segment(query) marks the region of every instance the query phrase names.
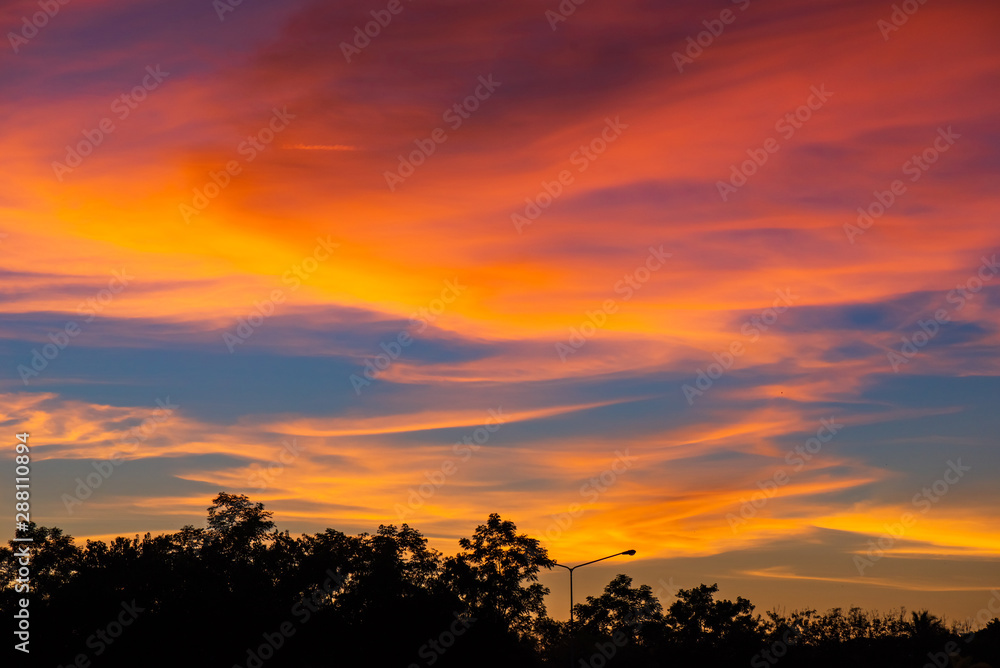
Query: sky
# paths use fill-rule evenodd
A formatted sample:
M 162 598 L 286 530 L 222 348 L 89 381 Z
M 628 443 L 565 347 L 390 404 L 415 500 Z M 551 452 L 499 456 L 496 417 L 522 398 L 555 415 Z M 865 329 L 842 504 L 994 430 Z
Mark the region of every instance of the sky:
M 721 595 L 770 608 L 928 608 L 955 621 L 975 617 L 1000 585 L 998 373 L 1000 106 L 1000 10 L 993 2 L 715 1 L 586 0 L 284 2 L 72 0 L 55 6 L 17 0 L 1 6 L 0 119 L 1 420 L 9 435 L 28 431 L 32 448 L 32 519 L 81 540 L 202 526 L 212 498 L 222 490 L 265 503 L 281 530 L 365 532 L 406 521 L 446 555 L 496 511 L 567 564 L 638 550 L 577 572 L 575 596 L 596 595 L 618 571 L 654 588 L 668 604 L 677 589 L 719 582 Z M 565 572 L 544 573 L 550 614 L 563 619 L 568 602 Z

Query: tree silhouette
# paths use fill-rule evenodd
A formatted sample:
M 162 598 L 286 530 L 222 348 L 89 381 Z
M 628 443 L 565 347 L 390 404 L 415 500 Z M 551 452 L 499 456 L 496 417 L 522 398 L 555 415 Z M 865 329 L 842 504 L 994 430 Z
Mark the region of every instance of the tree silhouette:
M 603 594 L 598 597 L 587 597 L 586 602 L 575 605 L 575 614 L 579 624 L 587 633 L 612 637 L 616 632 L 620 632 L 631 641 L 638 641 L 640 632 L 643 627 L 653 628 L 663 623 L 663 613 L 662 606 L 649 585 L 642 585 L 637 588 L 632 588 L 632 578 L 624 574 L 618 574 L 605 588 Z
M 68 583 L 76 573 L 81 555 L 71 536 L 63 534 L 61 529 L 40 527 L 34 522 L 29 522 L 26 529 L 19 531 L 22 538 L 30 538 L 32 542 L 10 543 L 10 548 L 0 548 L 0 586 L 6 591 L 17 577 L 18 563 L 13 557 L 15 550 L 27 546 L 33 551 L 31 562 L 31 585 L 34 599 L 48 599 Z
M 208 537 L 210 542 L 215 543 L 231 556 L 244 556 L 262 546 L 266 535 L 274 529 L 274 523 L 271 519 L 273 512 L 264 510 L 263 503 L 252 503 L 246 495 L 235 495 L 222 492 L 213 501 L 213 505 L 208 508 Z
M 554 565 L 539 541 L 518 532 L 515 524 L 493 513 L 470 537 L 458 540 L 459 553 L 445 559 L 415 527 L 383 525 L 373 534 L 348 535 L 335 530 L 296 537 L 275 530 L 271 512 L 244 496 L 222 492 L 208 509 L 206 528 L 185 525 L 177 533 L 87 542 L 82 548 L 60 530 L 30 524 L 32 665 L 83 665 L 99 667 L 218 666 L 245 668 L 316 668 L 346 665 L 433 668 L 564 666 L 569 658 L 568 624 L 547 618 L 539 572 Z M 943 668 L 949 653 L 958 652 L 955 668 L 985 660 L 1000 668 L 1000 618 L 974 634 L 958 634 L 929 612 L 880 614 L 855 608 L 767 613 L 766 620 L 753 616 L 754 606 L 745 598 L 717 599 L 717 584 L 680 589 L 665 611 L 650 587 L 620 573 L 597 595 L 574 607 L 580 623 L 574 645 L 584 666 L 647 668 L 675 665 L 734 666 L 809 668 L 841 666 L 926 665 L 929 656 Z M 18 605 L 16 550 L 24 545 L 13 541 L 0 549 L 0 615 L 8 619 Z
M 677 653 L 686 656 L 691 660 L 708 663 L 711 656 L 722 665 L 750 656 L 760 641 L 761 631 L 761 620 L 752 616 L 753 606 L 749 600 L 740 597 L 734 602 L 727 599 L 716 601 L 713 596 L 718 592 L 717 584 L 708 585 L 703 584 L 688 590 L 680 589 L 677 593 L 677 600 L 669 606 L 666 621 L 668 631 L 676 646 Z
M 550 591 L 536 581 L 541 568 L 551 569 L 555 563 L 536 539 L 517 533 L 514 522 L 502 520 L 496 513 L 490 515 L 486 524 L 478 526 L 472 539 L 463 538 L 458 542 L 463 551 L 445 562 L 445 579 L 473 613 L 496 622 L 519 633 L 530 631 L 534 616 L 542 616 L 546 612 L 544 597 Z
M 746 599 L 739 597 L 735 603 L 728 600 L 714 601 L 714 594 L 718 592 L 718 584 L 708 585 L 703 584 L 689 590 L 680 589 L 677 595 L 678 599 L 669 608 L 668 624 L 674 629 L 687 644 L 694 646 L 717 646 L 752 636 L 758 627 L 760 621 L 751 616 L 754 606 Z
M 948 632 L 941 620 L 937 617 L 930 614 L 928 610 L 911 613 L 910 631 L 913 636 L 923 641 L 937 641 L 941 638 L 948 635 Z

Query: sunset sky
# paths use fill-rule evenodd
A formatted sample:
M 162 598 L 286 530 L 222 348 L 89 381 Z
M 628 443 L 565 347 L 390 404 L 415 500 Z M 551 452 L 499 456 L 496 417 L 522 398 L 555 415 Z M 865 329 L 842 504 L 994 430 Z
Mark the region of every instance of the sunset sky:
M 666 603 L 677 588 L 719 582 L 722 595 L 770 607 L 926 608 L 955 620 L 975 616 L 1000 585 L 1000 417 L 1000 187 L 1000 6 L 984 1 L 845 2 L 588 0 L 272 2 L 72 0 L 44 17 L 37 2 L 16 0 L 2 5 L 0 170 L 2 417 L 8 436 L 27 430 L 32 444 L 32 519 L 84 539 L 203 526 L 210 501 L 221 490 L 263 501 L 283 531 L 357 533 L 407 521 L 447 555 L 494 511 L 542 541 L 556 561 L 573 564 L 631 548 L 639 552 L 579 571 L 576 598 L 596 594 L 619 571 L 655 588 Z M 546 573 L 550 615 L 566 617 L 565 572 Z

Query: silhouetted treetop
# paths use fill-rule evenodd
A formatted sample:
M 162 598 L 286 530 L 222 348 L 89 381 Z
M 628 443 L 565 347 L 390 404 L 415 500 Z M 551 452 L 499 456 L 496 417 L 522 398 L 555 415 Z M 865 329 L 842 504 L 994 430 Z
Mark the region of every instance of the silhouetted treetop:
M 109 542 L 88 540 L 82 548 L 60 530 L 30 524 L 24 535 L 32 537 L 30 622 L 33 630 L 32 665 L 76 665 L 80 655 L 94 668 L 179 665 L 266 668 L 321 668 L 348 665 L 433 668 L 566 666 L 572 655 L 592 667 L 735 666 L 810 668 L 931 664 L 946 668 L 950 654 L 1000 663 L 1000 618 L 972 636 L 927 612 L 883 614 L 833 608 L 822 615 L 811 609 L 755 616 L 749 599 L 717 599 L 717 584 L 678 590 L 666 609 L 647 584 L 634 585 L 630 575 L 618 574 L 596 595 L 575 606 L 576 625 L 548 618 L 539 573 L 555 564 L 538 540 L 518 532 L 515 523 L 494 513 L 468 537 L 458 540 L 458 553 L 445 559 L 415 527 L 380 525 L 374 534 L 348 535 L 333 529 L 297 537 L 276 530 L 271 512 L 244 495 L 221 492 L 208 508 L 206 528 L 186 525 L 173 534 L 118 537 Z M 0 549 L 0 617 L 19 607 L 17 542 Z

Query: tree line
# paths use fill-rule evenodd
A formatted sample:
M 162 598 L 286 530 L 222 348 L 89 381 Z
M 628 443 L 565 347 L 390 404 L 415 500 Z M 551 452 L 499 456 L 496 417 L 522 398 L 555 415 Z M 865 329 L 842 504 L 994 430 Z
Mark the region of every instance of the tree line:
M 208 509 L 206 529 L 189 525 L 172 534 L 87 542 L 81 547 L 59 529 L 29 525 L 33 546 L 30 593 L 18 592 L 14 541 L 0 551 L 0 612 L 9 623 L 21 597 L 30 596 L 31 659 L 14 665 L 78 666 L 201 666 L 219 668 L 382 666 L 399 668 L 521 666 L 590 668 L 684 666 L 823 667 L 848 665 L 977 668 L 1000 665 L 1000 620 L 995 617 L 975 630 L 969 623 L 949 626 L 928 611 L 882 613 L 851 609 L 776 611 L 756 615 L 749 599 L 719 599 L 716 584 L 678 590 L 666 608 L 647 584 L 636 586 L 628 575 L 616 575 L 602 593 L 574 606 L 574 624 L 548 617 L 538 573 L 555 565 L 537 539 L 519 533 L 514 523 L 494 513 L 448 558 L 430 547 L 420 532 L 406 524 L 380 526 L 375 534 L 348 535 L 332 529 L 296 538 L 275 529 L 272 513 L 243 495 L 220 493 Z

